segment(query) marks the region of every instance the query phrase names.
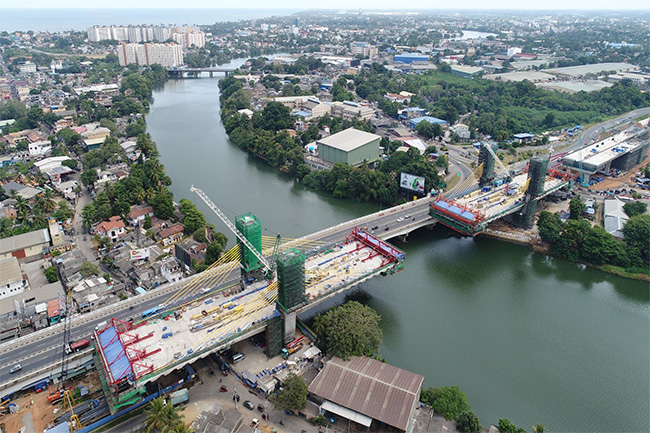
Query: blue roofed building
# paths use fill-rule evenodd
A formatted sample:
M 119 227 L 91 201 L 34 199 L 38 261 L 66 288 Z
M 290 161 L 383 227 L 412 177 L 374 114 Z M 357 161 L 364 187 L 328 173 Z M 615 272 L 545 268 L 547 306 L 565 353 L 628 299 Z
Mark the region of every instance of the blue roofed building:
M 431 58 L 427 55 L 415 54 L 411 54 L 407 53 L 405 54 L 394 55 L 394 62 L 398 62 L 410 64 L 414 62 L 429 62 Z
M 409 120 L 409 127 L 413 129 L 422 121 L 426 121 L 432 124 L 439 124 L 442 126 L 447 125 L 447 122 L 444 120 L 430 116 L 423 116 L 415 118 Z

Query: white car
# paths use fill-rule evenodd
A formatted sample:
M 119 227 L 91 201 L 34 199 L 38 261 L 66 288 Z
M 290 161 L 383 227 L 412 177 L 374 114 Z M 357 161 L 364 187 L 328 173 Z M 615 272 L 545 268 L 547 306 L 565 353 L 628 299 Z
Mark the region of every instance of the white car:
M 22 368 L 20 364 L 15 364 L 10 370 L 10 374 L 12 374 L 18 371 L 22 370 Z
M 402 222 L 404 221 L 404 217 L 401 217 L 397 219 L 397 222 Z

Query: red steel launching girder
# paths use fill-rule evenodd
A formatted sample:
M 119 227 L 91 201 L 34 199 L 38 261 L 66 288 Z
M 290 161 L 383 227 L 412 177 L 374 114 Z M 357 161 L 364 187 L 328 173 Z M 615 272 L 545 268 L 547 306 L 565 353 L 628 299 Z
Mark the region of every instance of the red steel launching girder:
M 354 227 L 350 235 L 354 239 L 360 242 L 364 245 L 374 250 L 378 254 L 388 259 L 392 262 L 398 262 L 404 257 L 404 253 L 389 244 L 357 227 Z
M 151 337 L 153 337 L 154 333 L 153 330 L 152 332 L 141 337 L 139 334 L 132 335 L 126 332 L 122 333 L 122 337 L 121 339 L 124 347 L 126 347 L 136 343 L 142 341 Z
M 134 362 L 140 361 L 163 350 L 161 348 L 157 348 L 157 349 L 148 353 L 146 349 L 142 350 L 131 347 L 126 347 L 125 350 L 128 359 L 131 364 Z

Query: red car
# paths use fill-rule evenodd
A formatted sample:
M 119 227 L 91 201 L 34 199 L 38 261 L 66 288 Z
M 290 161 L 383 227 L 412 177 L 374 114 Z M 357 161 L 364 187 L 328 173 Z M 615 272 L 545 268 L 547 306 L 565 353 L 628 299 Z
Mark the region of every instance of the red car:
M 228 392 L 228 390 L 226 386 L 221 386 L 220 388 L 220 392 Z

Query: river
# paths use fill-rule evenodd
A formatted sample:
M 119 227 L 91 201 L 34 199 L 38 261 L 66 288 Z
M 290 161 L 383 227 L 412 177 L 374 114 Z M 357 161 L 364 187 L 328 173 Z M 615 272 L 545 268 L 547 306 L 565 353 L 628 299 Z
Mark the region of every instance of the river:
M 528 430 L 537 422 L 555 432 L 650 432 L 650 297 L 648 285 L 533 253 L 526 247 L 480 237 L 473 239 L 460 237 L 440 226 L 431 231 L 425 229 L 411 234 L 406 244 L 395 243 L 406 252 L 405 271 L 390 277 L 374 279 L 362 285 L 360 294 L 381 314 L 384 337 L 381 353 L 389 363 L 425 376 L 425 386 L 458 385 L 467 395 L 469 404 L 485 426 L 505 417 Z M 227 234 L 231 246 L 235 238 L 189 189 L 192 184 L 204 190 L 229 218 L 251 210 L 262 222 L 265 235 L 295 238 L 379 209 L 377 205 L 342 201 L 308 189 L 230 144 L 219 118 L 218 78 L 171 80 L 154 92 L 154 100 L 147 118 L 147 128 L 158 145 L 162 160 L 173 181 L 172 189 L 176 201 L 190 197 L 218 229 Z

